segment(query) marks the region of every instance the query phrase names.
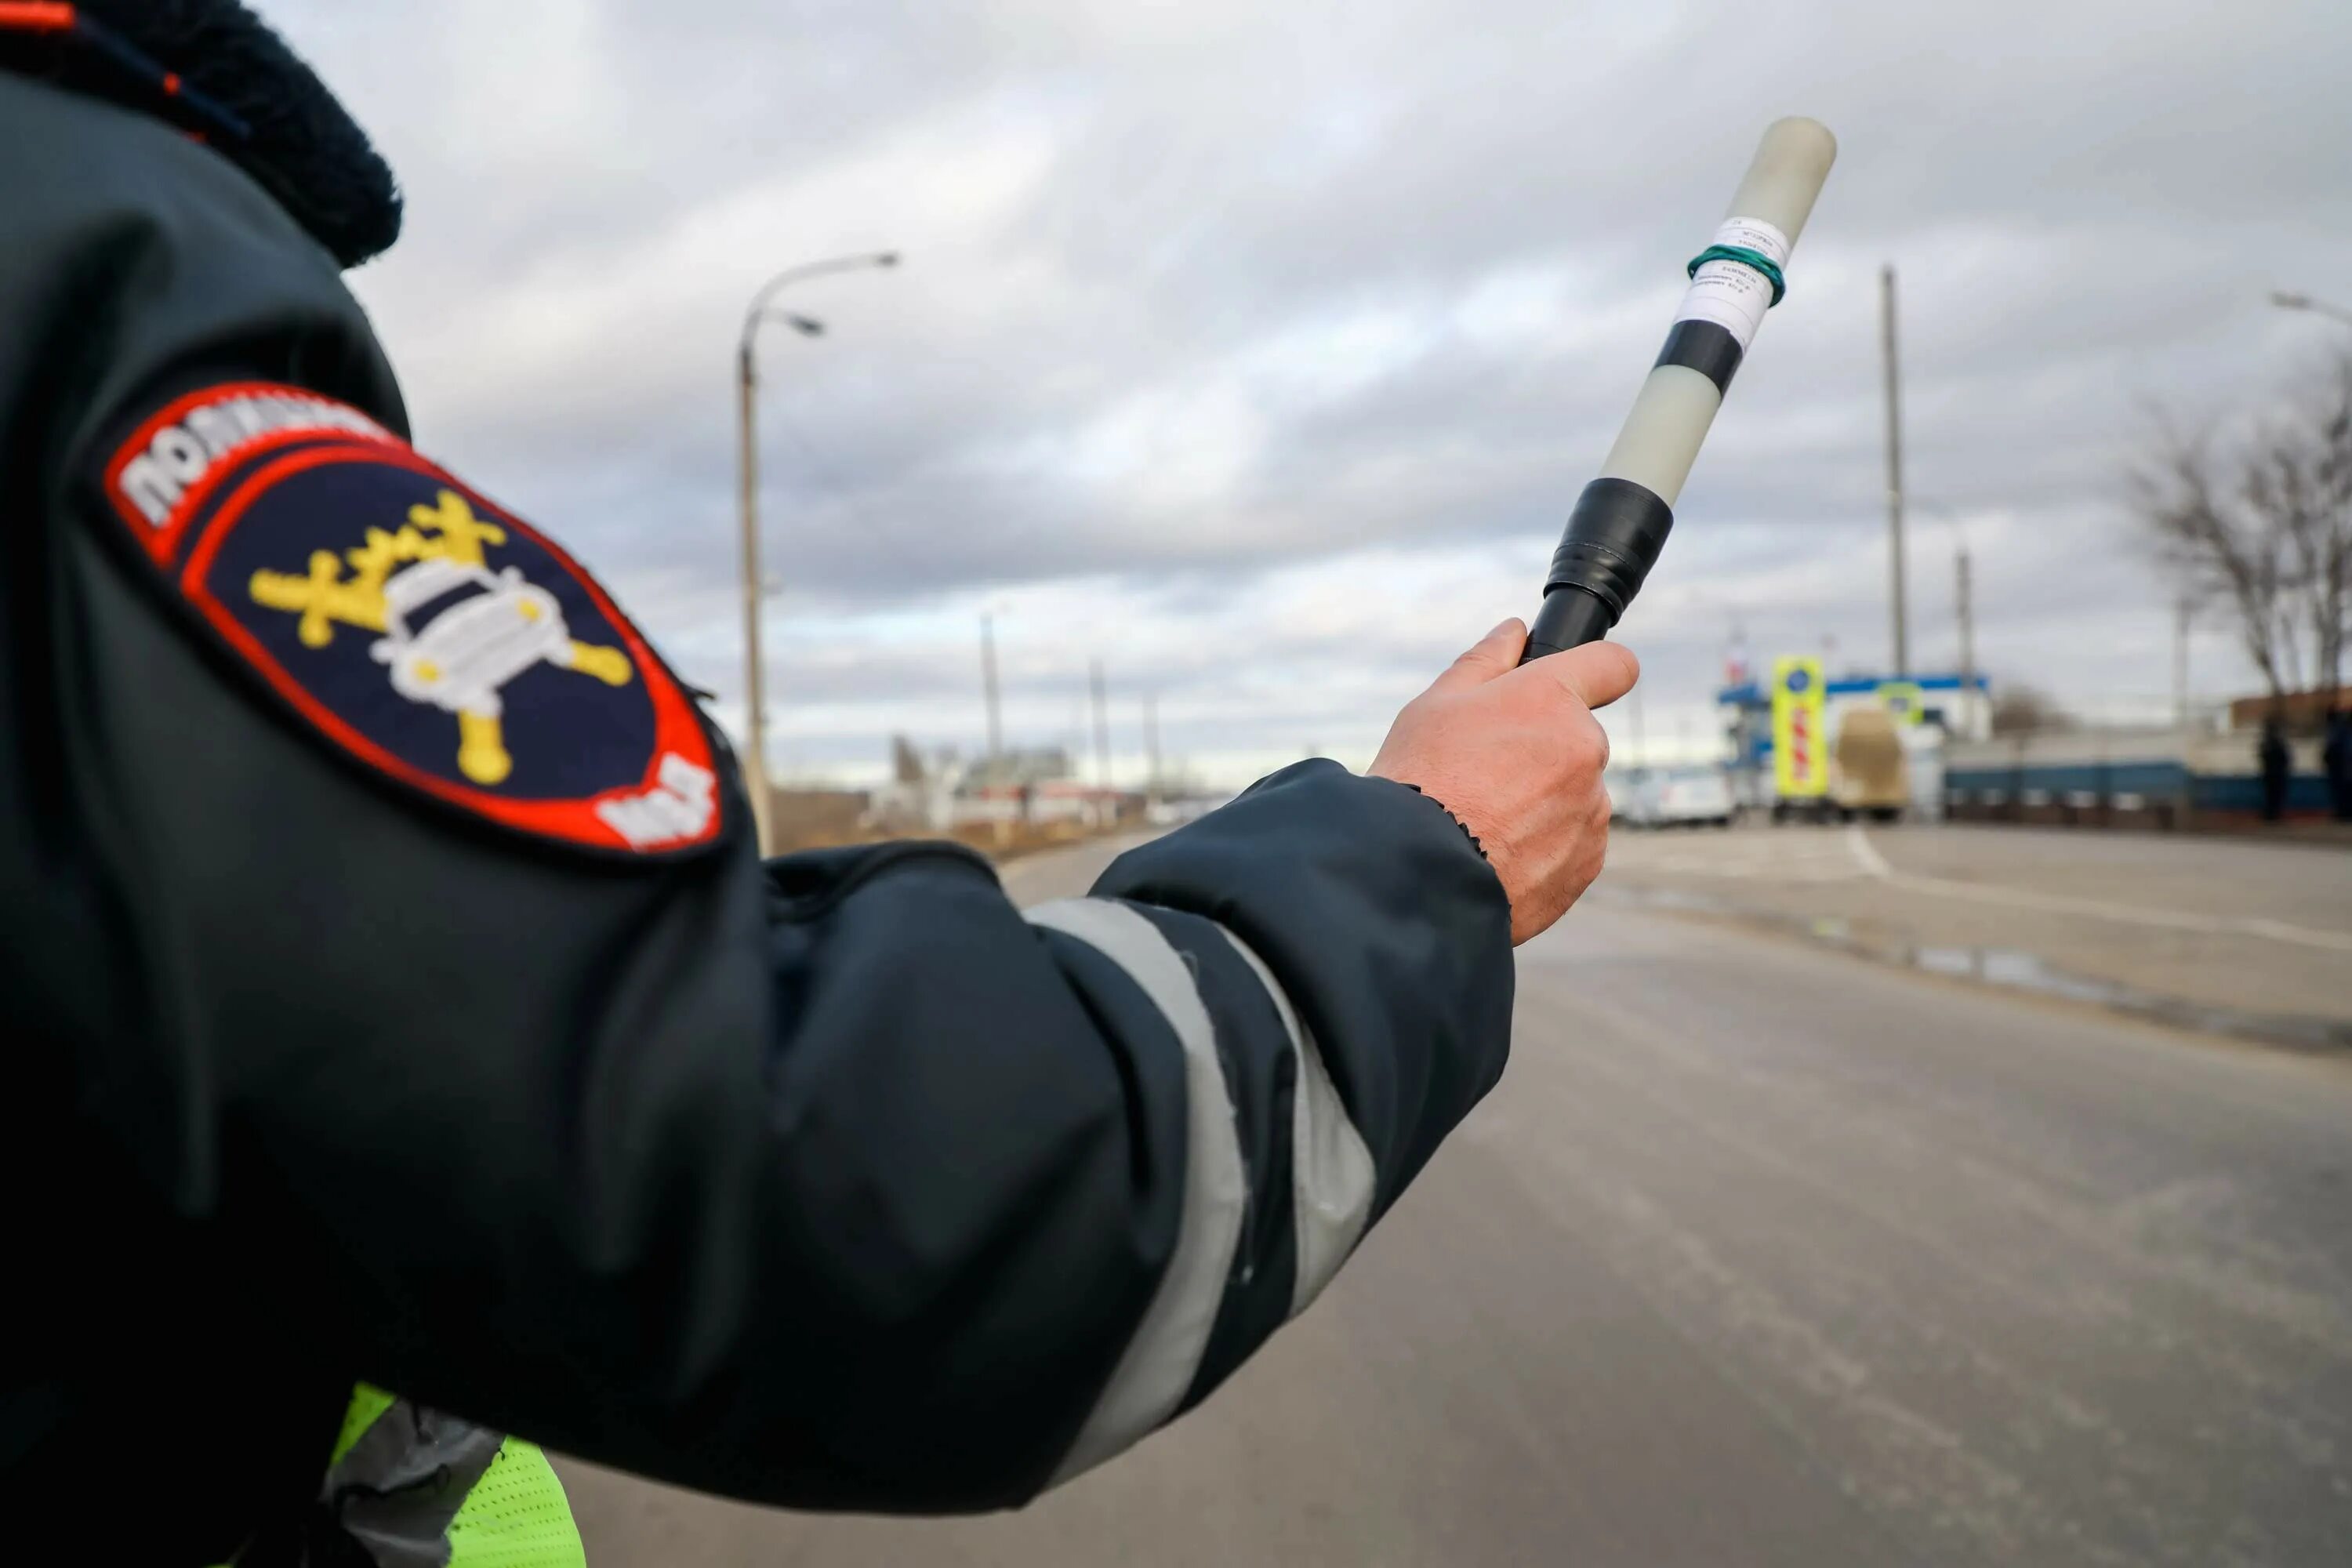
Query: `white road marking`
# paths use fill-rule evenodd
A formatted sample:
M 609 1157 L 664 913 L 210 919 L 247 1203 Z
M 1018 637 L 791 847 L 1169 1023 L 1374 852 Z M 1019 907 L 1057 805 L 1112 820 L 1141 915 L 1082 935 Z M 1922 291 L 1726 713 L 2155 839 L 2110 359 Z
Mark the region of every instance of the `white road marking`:
M 1893 875 L 1892 868 L 1871 843 L 1859 823 L 1848 825 L 1846 840 L 1853 858 L 1865 875 L 1884 880 Z
M 1894 887 L 1935 895 L 2150 927 L 2210 934 L 2241 935 L 2352 953 L 2352 933 L 2308 928 L 2262 917 L 2224 917 L 2127 905 L 2021 889 L 2004 888 L 1895 871 L 1871 843 L 1859 825 L 1849 826 L 1847 842 L 1854 860 L 1866 875 Z

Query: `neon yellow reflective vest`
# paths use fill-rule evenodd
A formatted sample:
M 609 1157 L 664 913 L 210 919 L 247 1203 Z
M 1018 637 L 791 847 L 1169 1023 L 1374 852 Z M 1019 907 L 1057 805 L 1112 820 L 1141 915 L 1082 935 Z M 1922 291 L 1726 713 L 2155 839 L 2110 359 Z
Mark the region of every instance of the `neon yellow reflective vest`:
M 380 1568 L 584 1568 L 584 1551 L 560 1480 L 538 1446 L 419 1405 L 362 1383 L 353 1392 L 320 1489 L 320 1510 Z

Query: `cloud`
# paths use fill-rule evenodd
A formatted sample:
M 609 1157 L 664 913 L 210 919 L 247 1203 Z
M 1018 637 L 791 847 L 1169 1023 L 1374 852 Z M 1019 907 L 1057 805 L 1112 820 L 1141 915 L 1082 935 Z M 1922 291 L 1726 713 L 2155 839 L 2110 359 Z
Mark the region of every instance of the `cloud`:
M 410 231 L 394 255 L 354 277 L 404 378 L 423 445 L 576 547 L 698 683 L 740 696 L 732 353 L 744 303 L 762 277 L 813 256 L 900 247 L 903 270 L 826 279 L 791 297 L 829 332 L 761 340 L 761 450 L 778 744 L 797 766 L 839 770 L 878 757 L 891 730 L 970 745 L 979 735 L 976 616 L 1001 611 L 1013 738 L 1047 741 L 1070 730 L 1089 656 L 1104 658 L 1127 704 L 1155 689 L 1169 748 L 1244 770 L 1317 744 L 1362 760 L 1399 700 L 1498 616 L 1529 613 L 1559 523 L 1598 462 L 1761 124 L 1799 109 L 1839 130 L 1843 159 L 1682 503 L 1674 543 L 1622 632 L 1645 655 L 1650 720 L 1699 728 L 1727 637 L 1878 663 L 1887 645 L 1876 269 L 1900 265 L 1916 650 L 1951 658 L 1951 549 L 1962 527 L 1978 561 L 1980 661 L 2087 703 L 2161 691 L 2168 679 L 2168 598 L 2117 510 L 2118 477 L 2147 401 L 2218 408 L 2256 398 L 2325 323 L 2266 310 L 2266 288 L 2326 285 L 2320 263 L 2352 220 L 2352 16 L 2309 5 L 1787 5 L 1301 3 L 1006 0 L 981 7 L 429 0 L 384 15 L 302 0 L 273 13 L 375 132 L 410 192 Z M 2249 679 L 2217 630 L 2196 647 L 2200 687 L 2221 693 Z

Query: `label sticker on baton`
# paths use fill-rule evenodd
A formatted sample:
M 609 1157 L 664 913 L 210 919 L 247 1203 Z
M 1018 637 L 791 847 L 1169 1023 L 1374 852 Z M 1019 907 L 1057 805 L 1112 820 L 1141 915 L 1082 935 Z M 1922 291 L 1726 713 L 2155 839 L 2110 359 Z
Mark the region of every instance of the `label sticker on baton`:
M 1718 258 L 1703 263 L 1694 275 L 1675 320 L 1709 321 L 1725 329 L 1735 337 L 1743 353 L 1751 343 L 1772 300 L 1772 284 L 1754 268 L 1738 262 Z M 1719 226 L 1710 247 L 1752 250 L 1767 258 L 1776 268 L 1786 268 L 1793 245 L 1780 228 L 1760 219 L 1734 216 Z

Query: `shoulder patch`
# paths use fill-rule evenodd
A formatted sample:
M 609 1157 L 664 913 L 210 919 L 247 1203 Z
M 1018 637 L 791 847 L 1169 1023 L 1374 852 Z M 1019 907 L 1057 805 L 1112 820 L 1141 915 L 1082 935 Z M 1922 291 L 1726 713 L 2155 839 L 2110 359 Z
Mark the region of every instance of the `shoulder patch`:
M 558 546 L 442 470 L 358 410 L 294 387 L 248 383 L 216 386 L 171 403 L 130 436 L 104 470 L 107 497 L 179 597 L 313 730 L 362 763 L 451 805 L 536 837 L 633 855 L 694 849 L 719 838 L 722 807 L 711 743 L 689 697 L 597 583 Z

